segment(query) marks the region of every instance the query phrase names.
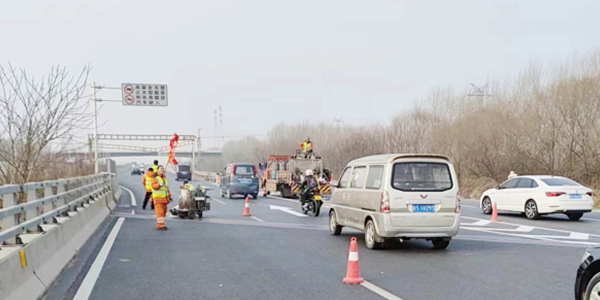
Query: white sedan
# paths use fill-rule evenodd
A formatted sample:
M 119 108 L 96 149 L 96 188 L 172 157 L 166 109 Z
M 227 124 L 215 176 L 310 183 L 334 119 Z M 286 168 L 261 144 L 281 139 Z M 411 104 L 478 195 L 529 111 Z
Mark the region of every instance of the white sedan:
M 512 211 L 524 213 L 528 219 L 535 219 L 542 215 L 557 213 L 564 213 L 572 220 L 578 220 L 582 217 L 584 213 L 592 211 L 594 205 L 593 196 L 593 191 L 570 179 L 558 176 L 521 176 L 508 180 L 494 188 L 486 191 L 482 194 L 480 201 L 480 207 L 485 214 L 490 214 L 492 211 L 493 203 L 495 202 L 499 211 Z

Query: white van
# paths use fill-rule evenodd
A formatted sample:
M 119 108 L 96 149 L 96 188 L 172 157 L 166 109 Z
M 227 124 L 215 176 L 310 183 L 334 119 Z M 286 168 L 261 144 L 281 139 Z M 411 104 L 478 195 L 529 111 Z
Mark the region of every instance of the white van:
M 458 181 L 454 168 L 447 156 L 428 154 L 389 154 L 385 155 L 369 156 L 352 161 L 347 165 L 338 182 L 332 181 L 333 189 L 329 213 L 331 233 L 338 236 L 344 226 L 364 231 L 367 248 L 381 248 L 386 239 L 396 238 L 402 240 L 417 238 L 431 240 L 435 249 L 445 249 L 454 235 L 458 234 L 460 217 L 460 203 Z

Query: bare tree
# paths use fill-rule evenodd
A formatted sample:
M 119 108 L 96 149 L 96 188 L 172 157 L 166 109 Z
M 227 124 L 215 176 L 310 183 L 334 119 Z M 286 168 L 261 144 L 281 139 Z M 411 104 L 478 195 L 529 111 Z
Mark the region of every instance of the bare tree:
M 67 145 L 79 131 L 88 127 L 91 116 L 86 112 L 88 105 L 88 99 L 83 99 L 86 88 L 90 67 L 86 67 L 77 75 L 71 76 L 65 67 L 53 67 L 48 75 L 40 80 L 36 80 L 33 76 L 28 75 L 25 70 L 17 70 L 9 64 L 7 68 L 0 65 L 0 162 L 0 179 L 5 183 L 23 183 L 29 181 L 33 175 L 40 172 L 55 163 L 45 157 L 54 155 L 64 148 L 60 145 Z

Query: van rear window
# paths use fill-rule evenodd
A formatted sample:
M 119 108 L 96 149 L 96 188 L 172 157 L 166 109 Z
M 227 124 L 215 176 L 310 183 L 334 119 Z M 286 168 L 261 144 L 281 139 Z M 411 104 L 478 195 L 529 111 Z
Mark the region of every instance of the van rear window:
M 392 180 L 392 185 L 394 189 L 405 191 L 443 191 L 451 189 L 453 184 L 448 165 L 443 163 L 419 163 L 412 162 L 410 163 L 398 163 L 394 164 Z
M 254 166 L 235 166 L 235 175 L 254 175 Z

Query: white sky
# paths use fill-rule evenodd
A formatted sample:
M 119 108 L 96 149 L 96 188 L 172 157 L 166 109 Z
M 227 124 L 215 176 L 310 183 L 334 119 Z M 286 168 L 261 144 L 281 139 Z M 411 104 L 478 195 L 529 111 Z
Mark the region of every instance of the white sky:
M 213 135 L 213 109 L 222 104 L 225 135 L 265 134 L 271 127 L 279 123 L 330 121 L 342 117 L 347 124 L 387 123 L 396 113 L 411 108 L 414 102 L 424 97 L 431 88 L 450 85 L 460 89 L 472 82 L 481 85 L 489 78 L 502 78 L 515 74 L 532 60 L 551 64 L 576 54 L 581 54 L 600 46 L 600 1 L 508 0 L 504 1 L 450 0 L 324 0 L 285 1 L 279 0 L 201 0 L 197 1 L 115 0 L 90 1 L 89 0 L 29 1 L 3 1 L 0 5 L 0 26 L 2 33 L 0 48 L 0 64 L 10 62 L 39 76 L 45 75 L 52 65 L 62 64 L 76 74 L 86 63 L 94 66 L 91 79 L 102 85 L 119 86 L 123 82 L 167 83 L 169 87 L 170 104 L 168 108 L 127 108 L 118 103 L 105 104 L 99 116 L 100 133 L 164 133 L 195 134 L 198 127 L 203 128 L 203 135 Z M 120 92 L 103 91 L 98 95 L 103 98 L 120 98 Z

